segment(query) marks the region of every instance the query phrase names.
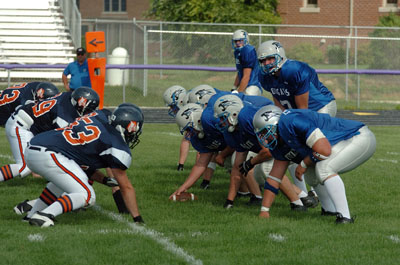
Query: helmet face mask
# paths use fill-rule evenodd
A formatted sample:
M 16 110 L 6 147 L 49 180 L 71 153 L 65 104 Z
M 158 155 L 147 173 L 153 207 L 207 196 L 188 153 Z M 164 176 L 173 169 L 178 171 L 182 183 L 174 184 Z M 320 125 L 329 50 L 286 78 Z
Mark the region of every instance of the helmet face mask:
M 249 44 L 249 38 L 248 34 L 245 30 L 239 29 L 234 32 L 232 38 L 232 47 L 236 52 L 236 50 L 240 50 L 245 46 Z
M 262 74 L 272 75 L 276 73 L 282 66 L 287 60 L 283 46 L 277 41 L 271 40 L 265 42 L 261 44 L 257 51 L 258 57 L 259 62 Z M 267 64 L 264 64 L 264 61 L 269 59 L 271 62 Z M 274 60 L 270 60 L 272 57 Z
M 258 110 L 254 116 L 253 121 L 254 130 L 256 134 L 258 140 L 261 145 L 271 150 L 275 149 L 278 143 L 278 134 L 277 129 L 279 120 L 282 113 L 281 109 L 276 106 L 272 105 L 267 105 Z
M 233 132 L 238 124 L 238 117 L 240 112 L 244 105 L 240 98 L 234 95 L 225 95 L 216 100 L 214 107 L 214 117 L 220 119 L 216 127 L 219 131 L 224 132 L 228 131 L 229 132 Z
M 135 106 L 127 106 L 122 104 L 117 108 L 115 109 L 110 118 L 110 124 L 119 132 L 126 143 L 132 150 L 140 142 L 139 137 L 141 135 L 144 118 L 143 114 L 139 107 Z
M 77 111 L 80 116 L 82 116 L 90 113 L 96 110 L 98 107 L 100 99 L 96 91 L 88 87 L 80 87 L 72 92 L 71 97 L 71 102 L 74 107 Z
M 182 135 L 184 135 L 187 140 L 190 140 L 192 136 L 197 136 L 200 138 L 204 138 L 203 128 L 201 122 L 201 117 L 203 110 L 198 104 L 189 103 L 179 110 L 176 116 L 176 122 L 179 128 Z
M 278 137 L 276 132 L 277 128 L 277 126 L 275 125 L 266 125 L 265 128 L 257 133 L 256 134 L 258 140 L 261 145 L 271 150 L 275 149 L 275 146 L 276 148 L 278 142 L 277 137 Z

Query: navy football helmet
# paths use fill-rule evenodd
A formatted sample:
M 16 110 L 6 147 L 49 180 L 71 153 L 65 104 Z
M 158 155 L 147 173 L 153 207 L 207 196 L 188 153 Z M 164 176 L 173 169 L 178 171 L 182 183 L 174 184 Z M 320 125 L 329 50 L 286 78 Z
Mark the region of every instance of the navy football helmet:
M 58 89 L 53 83 L 49 82 L 41 82 L 32 90 L 33 98 L 35 101 L 42 100 L 52 97 L 60 93 Z
M 80 87 L 73 91 L 71 95 L 71 102 L 72 104 L 75 108 L 80 116 L 82 116 L 92 112 L 97 109 L 100 100 L 98 95 L 96 91 L 91 88 L 87 87 Z
M 130 148 L 132 149 L 140 142 L 139 137 L 142 132 L 142 129 L 144 121 L 144 117 L 142 112 L 139 107 L 123 106 L 120 105 L 118 108 L 116 108 L 110 118 L 110 123 L 121 135 Z

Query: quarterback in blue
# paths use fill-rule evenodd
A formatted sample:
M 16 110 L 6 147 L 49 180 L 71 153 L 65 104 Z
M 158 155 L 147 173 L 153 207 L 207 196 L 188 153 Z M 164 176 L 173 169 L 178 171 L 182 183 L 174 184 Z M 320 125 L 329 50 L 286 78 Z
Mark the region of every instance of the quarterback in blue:
M 2 91 L 0 91 L 0 126 L 4 126 L 11 115 L 16 110 L 18 106 L 23 105 L 27 102 L 33 102 L 47 98 L 55 95 L 59 92 L 57 87 L 53 84 L 49 82 L 32 82 L 28 83 L 24 83 L 10 87 L 9 87 Z
M 240 29 L 233 32 L 232 43 L 232 47 L 234 51 L 235 62 L 236 66 L 237 72 L 233 88 L 239 92 L 242 92 L 249 95 L 261 95 L 262 91 L 260 83 L 258 79 L 259 67 L 256 50 L 255 50 L 254 46 L 250 45 L 248 33 L 244 30 Z
M 55 217 L 63 213 L 94 205 L 96 199 L 93 187 L 89 184 L 89 180 L 83 169 L 88 168 L 92 169 L 111 168 L 112 173 L 119 185 L 126 206 L 135 222 L 143 222 L 138 209 L 135 191 L 126 173 L 131 163 L 131 149 L 138 144 L 143 124 L 143 115 L 140 109 L 128 106 L 123 106 L 115 109 L 110 118 L 100 111 L 93 112 L 77 119 L 66 127 L 49 131 L 39 134 L 32 139 L 25 153 L 28 166 L 40 174 L 49 181 L 39 198 L 26 218 L 30 224 L 42 227 L 54 226 Z
M 258 50 L 258 58 L 261 70 L 259 76 L 260 83 L 264 89 L 272 94 L 275 105 L 283 109 L 309 109 L 323 113 L 329 113 L 332 117 L 336 116 L 336 102 L 332 93 L 321 83 L 315 70 L 306 63 L 286 58 L 285 51 L 281 44 L 277 41 L 270 40 L 261 44 Z
M 366 161 L 374 154 L 376 147 L 376 140 L 374 134 L 361 122 L 342 119 L 331 117 L 327 114 L 323 114 L 308 110 L 301 109 L 297 110 L 287 110 L 283 112 L 277 106 L 267 106 L 260 109 L 255 115 L 253 120 L 254 130 L 261 145 L 269 149 L 275 159 L 270 175 L 265 184 L 264 196 L 260 216 L 269 218 L 269 209 L 279 189 L 279 184 L 291 160 L 299 163 L 296 169 L 296 177 L 301 179 L 304 173 L 306 182 L 315 189 L 320 199 L 322 207 L 331 214 L 336 214 L 336 224 L 353 223 L 347 201 L 344 184 L 339 174 L 352 170 Z M 320 188 L 323 184 L 327 191 L 323 195 Z
M 26 104 L 22 106 L 11 116 L 6 125 L 6 134 L 10 143 L 11 149 L 17 163 L 8 165 L 1 167 L 0 181 L 4 181 L 9 180 L 17 176 L 24 177 L 28 175 L 32 172 L 26 164 L 24 157 L 24 151 L 29 141 L 37 134 L 46 131 L 66 126 L 77 118 L 93 111 L 98 107 L 99 102 L 99 98 L 96 92 L 90 88 L 82 87 L 72 92 L 66 92 L 36 103 Z M 50 90 L 49 94 L 54 95 L 57 91 Z

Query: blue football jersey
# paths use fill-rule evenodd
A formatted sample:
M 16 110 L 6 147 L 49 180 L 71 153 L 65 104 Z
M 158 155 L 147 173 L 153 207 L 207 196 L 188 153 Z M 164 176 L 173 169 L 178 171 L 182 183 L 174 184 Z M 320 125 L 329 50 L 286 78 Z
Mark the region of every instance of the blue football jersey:
M 335 99 L 333 95 L 319 80 L 316 71 L 306 63 L 294 60 L 287 60 L 280 69 L 279 76 L 264 75 L 260 72 L 259 77 L 262 87 L 267 91 L 271 93 L 273 97 L 277 99 L 286 109 L 297 109 L 295 101 L 295 96 L 304 94 L 304 93 L 309 92 L 309 97 L 308 108 L 312 110 L 317 111 Z
M 256 52 L 255 47 L 251 45 L 247 45 L 242 48 L 242 49 L 234 51 L 235 62 L 239 80 L 241 80 L 243 76 L 243 69 L 246 68 L 251 68 L 252 70 L 248 84 L 248 86 L 254 85 L 260 87 L 261 89 L 260 83 L 258 79 L 258 75 L 260 71 L 260 69 Z
M 257 153 L 261 150 L 258 140 L 254 132 L 254 128 L 252 122 L 255 114 L 261 106 L 257 107 L 248 103 L 244 102 L 244 106 L 240 112 L 238 116 L 238 125 L 234 132 L 230 132 L 226 131 L 223 134 L 226 144 L 232 148 L 236 151 L 240 152 L 251 151 Z
M 41 82 L 31 82 L 29 83 L 25 83 L 7 88 L 1 92 L 0 97 L 0 126 L 4 126 L 8 119 L 18 106 L 25 104 L 25 102 L 33 100 L 33 95 L 32 90 Z
M 319 128 L 328 140 L 332 146 L 341 141 L 349 139 L 355 135 L 359 134 L 359 129 L 365 125 L 361 122 L 331 117 L 329 114 L 322 114 L 314 111 L 302 109 L 298 109 L 296 110 L 285 110 L 281 116 L 278 125 L 279 136 L 288 147 L 282 151 L 280 150 L 282 142 L 273 150 L 271 152 L 275 159 L 281 159 L 284 154 L 288 152 L 288 148 L 293 149 L 293 151 L 298 152 L 298 156 L 303 158 L 313 153 L 312 149 L 306 145 L 307 139 L 315 129 Z
M 31 140 L 30 144 L 33 145 L 46 147 L 49 150 L 60 153 L 74 161 L 83 168 L 98 169 L 107 167 L 125 169 L 129 168 L 131 161 L 131 153 L 121 134 L 113 127 L 108 123 L 107 118 L 104 113 L 100 111 L 96 111 L 77 119 L 66 127 L 44 132 L 37 135 Z
M 39 133 L 57 128 L 64 127 L 74 120 L 79 117 L 78 113 L 71 103 L 71 92 L 64 92 L 53 97 L 49 99 L 44 100 L 37 103 L 32 103 L 25 105 L 20 109 L 16 112 L 23 110 L 32 118 L 34 122 L 30 129 L 31 132 L 35 135 Z

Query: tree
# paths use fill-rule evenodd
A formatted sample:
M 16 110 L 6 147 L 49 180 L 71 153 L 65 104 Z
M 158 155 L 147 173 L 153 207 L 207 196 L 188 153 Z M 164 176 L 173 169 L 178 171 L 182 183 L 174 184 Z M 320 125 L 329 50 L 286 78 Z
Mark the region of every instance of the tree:
M 276 0 L 154 0 L 147 14 L 148 18 L 171 22 L 193 22 L 216 23 L 232 23 L 255 24 L 277 24 L 281 22 L 280 18 L 276 10 L 278 1 Z M 194 35 L 187 35 L 172 34 L 164 36 L 168 39 L 168 50 L 178 62 L 217 63 L 231 55 L 232 50 L 226 36 Z M 205 25 L 163 25 L 163 30 L 196 31 L 205 31 L 232 32 L 239 27 L 225 25 L 211 28 Z M 258 27 L 240 27 L 251 33 L 252 31 L 258 33 Z M 270 27 L 263 27 L 263 33 L 271 33 L 276 31 Z
M 400 45 L 400 41 L 396 40 L 372 40 L 370 44 L 370 49 L 372 53 L 372 57 L 373 59 L 370 68 L 375 69 L 400 69 L 400 60 L 399 55 Z M 400 26 L 400 18 L 398 15 L 391 13 L 390 15 L 381 17 L 377 26 L 384 27 L 393 27 L 393 29 L 375 29 L 369 36 L 377 37 L 400 38 L 400 30 L 398 29 Z
M 219 23 L 236 23 L 259 24 L 276 24 L 280 23 L 280 18 L 277 11 L 278 0 L 154 0 L 146 16 L 165 21 L 196 22 Z

